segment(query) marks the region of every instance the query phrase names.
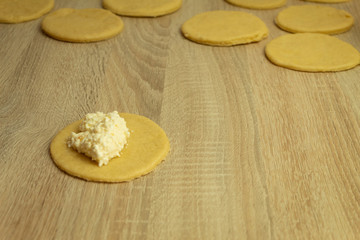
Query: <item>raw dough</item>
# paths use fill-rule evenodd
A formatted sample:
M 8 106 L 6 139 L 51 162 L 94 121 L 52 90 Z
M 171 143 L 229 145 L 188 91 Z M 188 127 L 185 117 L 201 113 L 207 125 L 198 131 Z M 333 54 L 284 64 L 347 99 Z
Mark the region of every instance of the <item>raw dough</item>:
M 336 3 L 347 2 L 351 0 L 302 0 L 305 1 L 313 2 L 326 3 Z
M 224 0 L 234 5 L 241 7 L 253 9 L 271 9 L 278 8 L 286 4 L 287 0 Z
M 312 32 L 332 34 L 336 34 L 341 33 L 347 31 L 353 26 L 354 20 L 352 16 L 348 12 L 334 8 L 325 6 L 317 5 L 301 5 L 299 6 L 292 6 L 280 12 L 276 18 L 275 21 L 278 26 L 284 30 L 295 33 L 300 32 Z
M 52 142 L 50 148 L 51 155 L 53 160 L 58 167 L 69 174 L 89 181 L 108 182 L 117 182 L 128 181 L 149 173 L 165 158 L 170 148 L 168 139 L 164 131 L 155 123 L 149 119 L 138 115 L 126 113 L 120 113 L 120 116 L 124 118 L 130 131 L 130 137 L 127 139 L 128 143 L 122 151 L 120 156 L 111 160 L 107 166 L 100 167 L 93 161 L 84 155 L 67 146 L 66 142 L 71 133 L 77 130 L 81 120 L 75 122 L 69 125 L 59 132 Z
M 54 0 L 0 0 L 0 22 L 5 23 L 18 23 L 33 20 L 38 18 L 50 11 L 54 5 Z
M 176 11 L 180 8 L 182 4 L 182 0 L 103 0 L 103 7 L 110 10 L 115 13 L 121 15 L 139 17 L 155 17 L 172 13 Z
M 260 41 L 268 36 L 268 30 L 264 22 L 260 19 L 252 14 L 238 11 L 211 11 L 209 12 L 205 12 L 197 15 L 188 20 L 183 24 L 181 29 L 184 36 L 189 39 L 196 42 L 209 45 L 225 46 L 229 46 L 238 44 L 242 44 Z
M 336 71 L 346 70 L 354 67 L 360 63 L 360 54 L 353 46 L 334 37 L 325 34 L 315 33 L 298 33 L 294 34 L 288 34 L 278 37 L 267 44 L 265 51 L 266 55 L 270 61 L 277 65 L 291 69 L 303 71 L 315 72 Z
M 120 33 L 123 28 L 123 23 L 120 17 L 107 10 L 94 8 L 95 9 L 78 9 L 65 8 L 52 12 L 43 19 L 42 26 L 43 31 L 53 38 L 64 41 L 73 42 L 93 42 L 108 39 Z

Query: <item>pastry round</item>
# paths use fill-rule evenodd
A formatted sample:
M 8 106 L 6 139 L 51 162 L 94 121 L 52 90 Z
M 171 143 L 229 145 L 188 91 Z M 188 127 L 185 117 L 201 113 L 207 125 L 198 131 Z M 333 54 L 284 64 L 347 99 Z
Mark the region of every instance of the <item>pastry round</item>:
M 120 156 L 110 160 L 107 166 L 99 167 L 95 161 L 67 146 L 67 140 L 72 132 L 77 132 L 81 120 L 74 122 L 66 127 L 58 133 L 51 143 L 50 148 L 50 153 L 55 164 L 61 169 L 70 175 L 90 181 L 105 182 L 118 182 L 129 181 L 151 172 L 166 156 L 170 148 L 168 139 L 164 131 L 156 123 L 145 117 L 133 114 L 125 113 L 120 113 L 120 116 L 125 119 L 127 127 L 130 131 L 130 136 L 127 140 L 127 144 L 122 151 Z
M 347 2 L 351 0 L 302 0 L 305 1 L 311 2 L 326 3 L 338 3 Z
M 189 19 L 183 24 L 181 29 L 184 36 L 188 39 L 201 44 L 221 46 L 230 46 L 239 44 L 243 44 L 260 41 L 268 36 L 268 30 L 264 22 L 260 19 L 252 14 L 238 11 L 211 11 L 207 12 L 201 13 Z
M 288 0 L 224 0 L 227 1 L 227 2 L 237 6 L 252 9 L 271 9 L 278 8 L 285 5 L 287 1 Z
M 18 23 L 33 20 L 38 18 L 50 11 L 54 5 L 54 0 L 0 0 L 0 22 L 5 23 Z
M 295 70 L 314 72 L 339 71 L 350 69 L 360 64 L 360 53 L 351 45 L 334 37 L 325 34 L 315 33 L 298 33 L 294 34 L 286 34 L 275 39 L 268 43 L 265 49 L 266 55 L 270 61 L 279 66 Z
M 143 17 L 155 17 L 164 15 L 172 13 L 176 11 L 180 8 L 182 4 L 182 0 L 103 0 L 103 7 L 117 14 L 126 16 Z
M 276 24 L 281 28 L 286 31 L 295 33 L 304 32 L 312 32 L 319 33 L 336 34 L 341 33 L 347 31 L 353 26 L 354 20 L 350 13 L 345 11 L 330 7 L 317 5 L 302 5 L 298 6 L 293 6 L 289 7 L 282 11 L 278 14 L 275 20 Z
M 58 40 L 70 42 L 93 42 L 108 39 L 118 34 L 122 31 L 124 25 L 120 17 L 107 10 L 94 8 L 95 9 L 79 9 L 63 8 L 49 14 L 42 20 L 42 28 L 45 33 Z

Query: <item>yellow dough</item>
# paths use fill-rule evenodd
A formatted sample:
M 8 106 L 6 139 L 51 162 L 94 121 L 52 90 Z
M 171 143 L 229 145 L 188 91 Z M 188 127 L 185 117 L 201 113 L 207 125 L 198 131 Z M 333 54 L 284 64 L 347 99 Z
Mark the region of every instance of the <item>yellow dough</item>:
M 353 26 L 354 20 L 352 16 L 348 12 L 334 8 L 325 6 L 315 5 L 302 5 L 298 6 L 292 6 L 284 10 L 279 13 L 275 20 L 276 24 L 281 28 L 286 31 L 295 33 L 302 32 L 312 32 L 319 33 L 336 34 L 341 33 L 347 31 Z
M 227 2 L 237 6 L 246 8 L 255 9 L 271 9 L 278 8 L 285 5 L 287 1 L 288 0 L 224 0 L 227 1 Z
M 351 0 L 302 0 L 305 1 L 313 2 L 326 3 L 338 3 L 347 2 Z
M 54 5 L 54 0 L 0 0 L 0 22 L 5 23 L 18 23 L 33 20 L 38 18 L 50 11 Z
M 334 37 L 325 34 L 315 33 L 298 33 L 294 34 L 289 34 L 281 36 L 268 43 L 265 49 L 266 55 L 270 61 L 277 65 L 287 68 L 296 70 L 313 72 L 340 71 L 350 69 L 354 67 L 360 63 L 360 54 L 353 46 Z
M 111 159 L 107 166 L 99 167 L 95 161 L 67 146 L 66 142 L 72 131 L 76 133 L 81 120 L 75 122 L 69 125 L 59 132 L 53 140 L 50 146 L 50 153 L 55 164 L 61 169 L 71 175 L 77 177 L 90 181 L 107 182 L 117 182 L 128 181 L 149 173 L 165 158 L 170 148 L 168 139 L 165 133 L 156 123 L 145 117 L 133 114 L 125 113 L 120 113 L 120 116 L 125 119 L 127 126 L 130 131 L 130 136 L 127 140 L 127 146 L 121 151 L 121 156 Z
M 203 44 L 221 46 L 228 46 L 240 44 L 243 44 L 260 41 L 268 36 L 268 30 L 264 22 L 260 19 L 252 14 L 238 11 L 212 11 L 206 12 L 197 15 L 188 20 L 183 24 L 181 29 L 184 36 L 192 41 Z
M 93 42 L 108 39 L 120 33 L 123 28 L 123 23 L 120 17 L 107 10 L 101 9 L 79 9 L 63 8 L 49 14 L 43 19 L 42 26 L 43 31 L 50 36 L 58 40 L 72 42 Z
M 139 17 L 155 17 L 172 13 L 176 11 L 180 8 L 182 4 L 182 0 L 103 0 L 103 7 L 117 14 L 121 15 Z

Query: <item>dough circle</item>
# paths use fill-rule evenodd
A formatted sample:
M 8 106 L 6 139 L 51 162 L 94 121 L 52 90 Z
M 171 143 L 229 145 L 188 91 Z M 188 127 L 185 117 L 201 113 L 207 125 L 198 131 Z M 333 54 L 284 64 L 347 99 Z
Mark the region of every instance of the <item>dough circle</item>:
M 353 68 L 360 63 L 360 53 L 351 45 L 334 37 L 325 34 L 315 33 L 297 33 L 295 34 L 288 34 L 278 37 L 267 44 L 265 51 L 267 58 L 276 65 L 295 70 L 314 72 L 341 71 Z
M 181 31 L 186 38 L 195 42 L 208 45 L 223 46 L 230 46 L 239 44 L 243 44 L 260 41 L 268 36 L 268 30 L 264 22 L 259 18 L 249 13 L 237 11 L 211 11 L 198 14 L 186 21 L 182 26 Z
M 321 33 L 332 34 L 336 34 L 341 33 L 347 31 L 353 26 L 354 20 L 350 13 L 345 11 L 330 7 L 318 5 L 301 5 L 297 6 L 293 6 L 289 7 L 282 11 L 278 14 L 275 20 L 276 24 L 282 29 L 286 31 L 294 33 L 307 32 Z
M 70 175 L 90 181 L 105 182 L 118 182 L 129 181 L 151 172 L 166 156 L 170 148 L 168 139 L 164 131 L 156 123 L 145 117 L 133 114 L 125 113 L 120 113 L 120 116 L 124 118 L 130 131 L 130 136 L 127 144 L 121 153 L 121 156 L 111 159 L 107 166 L 99 167 L 95 161 L 67 146 L 66 142 L 72 131 L 76 133 L 81 120 L 75 122 L 69 125 L 59 132 L 52 141 L 50 147 L 50 153 L 55 164 L 61 169 Z
M 54 4 L 54 0 L 0 0 L 0 23 L 18 23 L 32 20 L 36 19 L 49 12 L 53 8 Z
M 164 15 L 172 13 L 176 11 L 180 8 L 182 4 L 182 0 L 103 0 L 103 7 L 119 15 L 138 17 L 155 17 Z
M 231 4 L 241 7 L 252 9 L 271 9 L 278 8 L 285 5 L 287 1 L 288 0 L 224 0 Z
M 311 2 L 326 3 L 338 3 L 347 2 L 351 0 L 302 0 L 305 1 Z
M 113 37 L 121 32 L 124 26 L 120 17 L 107 10 L 94 8 L 86 9 L 80 9 L 62 8 L 47 15 L 42 22 L 42 28 L 45 33 L 58 40 L 70 42 L 92 42 L 104 40 Z

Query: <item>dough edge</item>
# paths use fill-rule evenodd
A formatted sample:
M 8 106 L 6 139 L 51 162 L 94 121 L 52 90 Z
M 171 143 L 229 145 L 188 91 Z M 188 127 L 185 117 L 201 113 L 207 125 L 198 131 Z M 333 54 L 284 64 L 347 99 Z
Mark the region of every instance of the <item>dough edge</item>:
M 282 37 L 290 36 L 294 36 L 298 34 L 315 34 L 319 35 L 330 36 L 325 34 L 319 33 L 297 33 L 293 34 L 288 34 L 280 36 L 279 37 L 274 39 L 268 43 L 267 44 L 265 48 L 265 54 L 268 60 L 274 64 L 278 66 L 293 70 L 307 72 L 336 72 L 348 70 L 353 68 L 359 65 L 360 63 L 360 52 L 356 49 L 350 44 L 339 39 L 338 40 L 349 45 L 356 51 L 358 56 L 357 58 L 357 62 L 354 62 L 350 64 L 349 63 L 339 66 L 330 68 L 328 67 L 324 68 L 323 66 L 311 66 L 311 67 L 295 65 L 291 63 L 285 62 L 282 61 L 273 56 L 271 47 L 274 41 L 275 40 Z
M 278 1 L 280 2 L 278 3 L 274 3 L 270 4 L 263 6 L 265 5 L 256 5 L 249 3 L 243 4 L 245 3 L 239 3 L 235 0 L 224 0 L 227 2 L 235 6 L 251 9 L 263 10 L 274 9 L 279 8 L 283 6 L 287 3 L 287 0 Z
M 169 5 L 165 7 L 159 7 L 156 9 L 144 9 L 140 11 L 126 10 L 119 10 L 115 8 L 117 7 L 112 6 L 110 2 L 110 5 L 107 0 L 103 0 L 102 3 L 103 8 L 107 9 L 118 15 L 130 17 L 158 17 L 170 14 L 175 12 L 181 8 L 182 4 L 182 0 L 176 0 L 172 1 L 175 3 Z
M 209 11 L 200 13 L 190 18 L 183 23 L 181 27 L 181 32 L 185 38 L 196 43 L 213 46 L 226 47 L 244 44 L 259 42 L 268 37 L 269 31 L 265 23 L 257 16 L 250 13 L 238 11 L 216 10 L 214 11 Z M 193 33 L 191 29 L 193 22 L 198 16 L 205 15 L 217 14 L 218 11 L 224 13 L 229 12 L 231 15 L 235 12 L 248 15 L 248 17 L 254 18 L 260 23 L 260 27 L 256 33 L 248 33 L 247 35 L 243 35 L 239 37 L 233 37 L 228 39 L 224 39 L 218 40 L 207 38 L 207 36 L 202 36 L 197 33 L 199 32 Z
M 39 11 L 30 15 L 25 16 L 18 16 L 10 18 L 1 18 L 0 16 L 0 23 L 3 23 L 14 24 L 26 22 L 38 19 L 52 10 L 55 4 L 55 1 L 53 0 L 49 0 L 48 3 L 48 5 L 44 6 L 44 8 L 39 10 Z
M 63 32 L 59 33 L 56 29 L 52 29 L 52 27 L 48 26 L 48 21 L 52 21 L 51 17 L 53 13 L 57 14 L 57 11 L 67 11 L 71 10 L 75 11 L 80 10 L 84 10 L 84 9 L 62 8 L 60 8 L 46 16 L 43 20 L 41 24 L 41 28 L 44 33 L 48 36 L 54 39 L 66 42 L 77 43 L 86 43 L 102 41 L 112 38 L 121 33 L 124 28 L 124 24 L 121 18 L 112 13 L 110 10 L 102 9 L 99 10 L 102 11 L 106 11 L 114 15 L 114 17 L 117 17 L 119 25 L 106 32 L 102 32 L 101 34 L 96 34 L 92 33 L 87 36 L 83 36 L 83 38 L 80 38 L 65 34 Z M 50 19 L 46 17 L 48 17 L 49 15 Z M 94 8 L 92 9 L 96 9 L 98 8 Z
M 290 26 L 288 26 L 286 22 L 285 25 L 280 19 L 279 21 L 279 17 L 283 17 L 282 13 L 288 9 L 293 8 L 297 8 L 305 6 L 322 6 L 320 5 L 295 5 L 287 8 L 279 12 L 275 18 L 275 24 L 281 29 L 291 33 L 317 33 L 332 34 L 330 35 L 343 33 L 348 31 L 353 27 L 354 23 L 354 19 L 352 15 L 348 12 L 344 10 L 333 8 L 339 11 L 349 15 L 351 18 L 351 24 L 349 25 L 342 24 L 342 26 L 338 26 L 337 28 L 332 28 L 313 31 L 306 30 L 302 29 L 295 29 Z

